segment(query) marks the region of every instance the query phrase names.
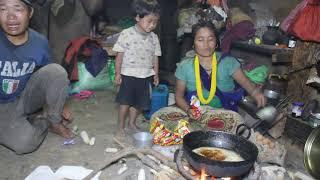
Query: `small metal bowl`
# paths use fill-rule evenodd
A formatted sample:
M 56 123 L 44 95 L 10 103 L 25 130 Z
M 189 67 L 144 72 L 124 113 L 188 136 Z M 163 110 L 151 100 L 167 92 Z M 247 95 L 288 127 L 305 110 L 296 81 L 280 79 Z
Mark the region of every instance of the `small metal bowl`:
M 309 124 L 313 127 L 315 128 L 316 127 L 320 126 L 320 113 L 310 113 L 309 120 Z
M 265 107 L 257 111 L 256 115 L 262 120 L 264 120 L 270 123 L 271 124 L 272 124 L 276 117 L 278 113 L 276 108 L 273 106 L 270 105 Z
M 264 95 L 269 98 L 274 99 L 278 99 L 280 95 L 278 92 L 272 90 L 266 89 L 264 89 Z
M 240 104 L 241 108 L 242 108 L 247 112 L 250 114 L 251 113 L 255 113 L 258 109 L 256 104 L 253 98 L 249 96 L 246 96 L 242 98 L 239 104 Z
M 151 134 L 148 132 L 140 132 L 133 134 L 133 143 L 135 147 L 140 148 L 148 148 L 152 147 L 153 143 L 153 138 L 152 134 Z

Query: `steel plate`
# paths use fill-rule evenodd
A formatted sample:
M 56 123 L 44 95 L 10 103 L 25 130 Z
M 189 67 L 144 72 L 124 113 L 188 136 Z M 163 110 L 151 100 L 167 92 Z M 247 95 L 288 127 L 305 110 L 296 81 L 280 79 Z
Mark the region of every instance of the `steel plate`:
M 320 126 L 312 131 L 307 140 L 304 149 L 304 162 L 305 166 L 310 174 L 315 178 L 318 179 L 320 179 Z

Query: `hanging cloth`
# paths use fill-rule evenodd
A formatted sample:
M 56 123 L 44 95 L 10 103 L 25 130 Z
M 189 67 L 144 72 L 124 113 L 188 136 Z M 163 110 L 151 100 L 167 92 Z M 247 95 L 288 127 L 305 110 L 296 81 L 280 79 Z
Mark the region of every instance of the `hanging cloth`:
M 299 4 L 298 5 L 289 15 L 282 23 L 281 26 L 282 30 L 299 38 L 306 41 L 311 41 L 320 42 L 320 30 L 319 32 L 320 24 L 320 0 L 305 0 Z

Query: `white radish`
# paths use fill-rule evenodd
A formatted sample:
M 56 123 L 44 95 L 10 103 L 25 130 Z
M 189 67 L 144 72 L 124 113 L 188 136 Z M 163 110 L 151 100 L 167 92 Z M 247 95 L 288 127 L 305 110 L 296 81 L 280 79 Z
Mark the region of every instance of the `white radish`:
M 73 126 L 72 130 L 73 132 L 77 132 L 78 130 L 78 128 L 76 124 L 75 126 Z
M 106 147 L 105 152 L 110 153 L 114 153 L 118 152 L 118 149 L 116 148 L 107 148 Z
M 85 131 L 81 131 L 80 136 L 85 144 L 89 144 L 90 142 L 90 140 L 87 132 Z
M 89 145 L 93 146 L 95 143 L 95 137 L 92 137 L 89 142 Z

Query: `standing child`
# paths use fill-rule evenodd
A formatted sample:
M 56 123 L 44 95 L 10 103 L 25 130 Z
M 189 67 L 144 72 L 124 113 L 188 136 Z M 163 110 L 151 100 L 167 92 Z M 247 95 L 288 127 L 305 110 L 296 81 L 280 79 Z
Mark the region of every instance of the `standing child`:
M 161 56 L 161 52 L 159 40 L 156 34 L 152 32 L 155 28 L 159 19 L 160 9 L 156 0 L 137 0 L 132 3 L 136 22 L 135 26 L 129 28 L 122 31 L 113 49 L 117 53 L 115 67 L 116 74 L 115 77 L 115 83 L 120 86 L 120 88 L 115 101 L 120 104 L 118 113 L 119 123 L 119 128 L 117 134 L 121 134 L 124 135 L 125 121 L 128 114 L 129 114 L 129 128 L 136 130 L 139 128 L 136 125 L 136 120 L 141 111 L 149 109 L 151 100 L 150 95 L 152 80 L 154 85 L 158 85 L 159 81 L 158 72 L 158 57 Z

